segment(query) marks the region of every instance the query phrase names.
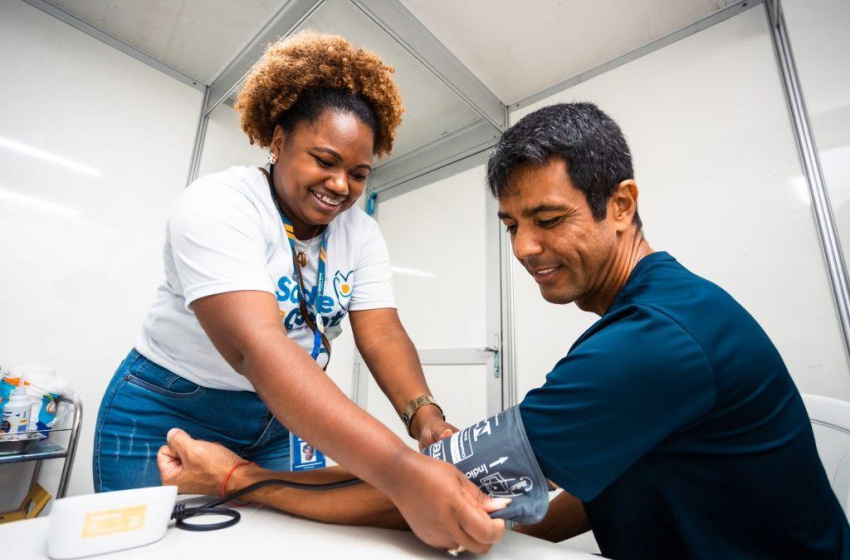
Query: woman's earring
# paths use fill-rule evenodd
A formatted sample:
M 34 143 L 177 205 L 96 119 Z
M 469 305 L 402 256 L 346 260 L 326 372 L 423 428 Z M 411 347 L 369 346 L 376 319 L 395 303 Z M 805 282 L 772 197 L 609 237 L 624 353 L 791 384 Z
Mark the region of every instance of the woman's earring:
M 267 158 L 269 164 L 272 165 L 276 164 L 277 160 L 277 156 L 273 152 L 269 151 Z

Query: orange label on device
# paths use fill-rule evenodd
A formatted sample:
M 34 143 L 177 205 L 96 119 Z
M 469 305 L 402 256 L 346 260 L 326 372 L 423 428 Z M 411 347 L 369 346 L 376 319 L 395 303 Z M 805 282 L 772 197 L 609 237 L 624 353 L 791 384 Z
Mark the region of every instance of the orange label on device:
M 140 505 L 131 507 L 87 513 L 84 524 L 82 535 L 83 539 L 139 530 L 144 527 L 146 516 L 147 505 Z

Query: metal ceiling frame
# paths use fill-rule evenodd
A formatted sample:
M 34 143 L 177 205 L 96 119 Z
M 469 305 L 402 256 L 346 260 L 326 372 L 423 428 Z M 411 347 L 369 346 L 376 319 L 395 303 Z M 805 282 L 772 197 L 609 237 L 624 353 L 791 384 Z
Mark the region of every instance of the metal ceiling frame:
M 392 37 L 488 122 L 500 131 L 505 131 L 508 121 L 507 108 L 490 89 L 486 86 L 438 39 L 411 13 L 397 0 L 349 0 Z
M 501 133 L 488 122 L 482 119 L 443 136 L 409 153 L 377 166 L 370 176 L 369 193 L 379 194 L 393 189 L 393 196 L 397 196 L 394 188 L 468 157 L 488 150 L 496 144 Z
M 108 45 L 181 82 L 203 92 L 207 86 L 202 81 L 194 78 L 111 35 L 89 24 L 64 10 L 49 3 L 44 0 L 22 0 L 27 4 L 42 11 L 98 40 L 102 41 Z
M 197 176 L 200 166 L 201 156 L 208 126 L 208 116 L 204 110 L 210 95 L 210 88 L 205 86 L 203 92 L 203 96 L 199 113 L 198 125 L 197 125 L 187 180 L 187 186 L 193 182 Z

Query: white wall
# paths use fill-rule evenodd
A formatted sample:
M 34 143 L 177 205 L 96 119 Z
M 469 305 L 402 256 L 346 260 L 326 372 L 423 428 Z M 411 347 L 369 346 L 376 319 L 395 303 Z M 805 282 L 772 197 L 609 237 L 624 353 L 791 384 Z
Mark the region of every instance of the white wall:
M 486 275 L 485 202 L 489 194 L 486 190 L 483 165 L 471 169 L 385 201 L 379 200 L 377 217 L 382 232 L 386 239 L 394 272 L 394 288 L 400 316 L 414 344 L 420 349 L 478 347 L 490 345 L 486 331 L 487 321 Z
M 632 149 L 637 181 L 641 189 L 639 207 L 648 240 L 655 250 L 669 250 L 684 266 L 724 287 L 755 316 L 779 349 L 801 391 L 850 399 L 850 374 L 793 135 L 762 5 L 510 115 L 512 123 L 538 107 L 558 102 L 593 101 L 619 123 Z M 515 264 L 519 395 L 542 383 L 546 373 L 596 317 L 572 307 L 559 307 L 544 302 L 529 275 Z M 535 328 L 542 319 L 551 329 Z
M 113 371 L 128 352 L 163 274 L 161 252 L 167 208 L 185 185 L 202 94 L 22 2 L 0 1 L 0 124 L 0 310 L 0 364 L 39 363 L 53 366 L 72 384 L 83 400 L 85 413 L 82 433 L 69 494 L 91 493 L 91 459 L 94 424 L 100 399 Z M 0 483 L 5 499 L 17 501 L 5 491 L 15 487 L 7 467 L 0 467 Z M 39 150 L 77 163 L 53 163 L 21 151 Z M 53 464 L 41 478 L 53 493 L 58 471 Z
M 418 350 L 478 348 L 493 344 L 488 333 L 487 282 L 498 282 L 498 278 L 488 278 L 486 272 L 486 197 L 490 196 L 486 189 L 483 165 L 470 169 L 392 198 L 379 199 L 377 216 L 379 225 L 387 243 L 393 268 L 394 292 L 401 321 Z M 488 386 L 492 372 L 485 365 L 426 365 L 423 370 L 430 389 L 444 411 L 448 421 L 461 429 L 488 416 Z M 392 406 L 370 375 L 365 401 L 366 409 L 415 449 L 417 443 L 410 439 Z M 365 366 L 362 375 L 369 375 Z

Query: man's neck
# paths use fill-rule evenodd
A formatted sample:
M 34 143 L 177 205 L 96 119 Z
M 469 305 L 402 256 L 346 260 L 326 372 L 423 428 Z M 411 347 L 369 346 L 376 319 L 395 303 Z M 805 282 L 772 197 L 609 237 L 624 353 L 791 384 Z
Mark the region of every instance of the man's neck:
M 619 293 L 624 287 L 637 264 L 644 257 L 654 252 L 645 239 L 642 231 L 633 230 L 628 239 L 624 239 L 616 251 L 607 268 L 603 273 L 603 279 L 598 290 L 590 297 L 575 303 L 582 310 L 592 312 L 602 316 L 610 307 Z

